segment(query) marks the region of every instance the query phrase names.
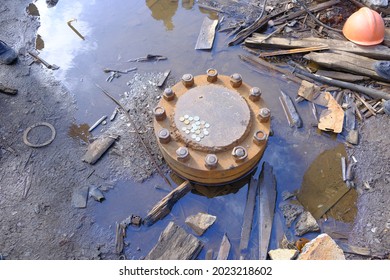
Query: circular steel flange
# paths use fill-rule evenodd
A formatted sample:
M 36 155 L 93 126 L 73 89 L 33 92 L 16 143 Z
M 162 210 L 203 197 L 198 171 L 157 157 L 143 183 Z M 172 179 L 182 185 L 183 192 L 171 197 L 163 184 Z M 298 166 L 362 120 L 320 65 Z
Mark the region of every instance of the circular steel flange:
M 171 87 L 176 96 L 174 100 L 161 99 L 158 106 L 164 109 L 167 117 L 163 119 L 154 119 L 154 126 L 156 137 L 160 140 L 159 133 L 162 129 L 170 131 L 171 141 L 167 142 L 158 141 L 159 146 L 166 161 L 176 173 L 188 180 L 207 185 L 218 185 L 234 181 L 245 175 L 253 169 L 259 161 L 265 149 L 270 129 L 270 118 L 261 120 L 257 117 L 259 110 L 266 107 L 262 98 L 257 99 L 250 98 L 252 87 L 242 81 L 239 87 L 231 84 L 231 76 L 219 75 L 211 80 L 208 74 L 193 77 L 193 85 L 189 87 L 181 82 Z M 185 160 L 178 158 L 177 150 L 181 147 L 186 147 L 188 154 Z M 217 158 L 217 164 L 212 166 L 204 161 L 210 153 Z M 242 147 L 246 152 L 245 156 L 238 160 L 234 152 L 238 147 Z M 258 135 L 258 131 L 262 132 L 265 138 L 262 142 L 254 138 Z

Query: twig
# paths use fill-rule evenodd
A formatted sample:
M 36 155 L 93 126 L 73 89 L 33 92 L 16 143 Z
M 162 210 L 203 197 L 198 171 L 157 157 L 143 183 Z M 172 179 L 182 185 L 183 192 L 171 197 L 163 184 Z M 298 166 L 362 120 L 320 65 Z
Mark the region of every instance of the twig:
M 97 84 L 94 84 L 100 89 L 101 89 L 104 94 L 108 97 L 121 108 L 123 112 L 124 112 L 130 123 L 134 128 L 139 139 L 148 155 L 156 167 L 160 175 L 166 182 L 171 188 L 172 186 L 170 182 L 164 175 L 162 171 L 146 145 L 139 131 L 132 118 L 124 106 L 112 96 L 105 90 Z
M 67 23 L 70 28 L 83 40 L 85 40 L 84 36 L 79 33 L 75 27 L 73 27 L 71 23 L 74 21 L 77 21 L 77 19 L 72 19 L 67 22 Z
M 274 31 L 267 36 L 259 42 L 258 43 L 259 45 L 263 43 L 263 42 L 267 40 L 275 34 L 276 34 L 282 31 L 287 24 L 286 22 L 285 24 L 284 24 Z

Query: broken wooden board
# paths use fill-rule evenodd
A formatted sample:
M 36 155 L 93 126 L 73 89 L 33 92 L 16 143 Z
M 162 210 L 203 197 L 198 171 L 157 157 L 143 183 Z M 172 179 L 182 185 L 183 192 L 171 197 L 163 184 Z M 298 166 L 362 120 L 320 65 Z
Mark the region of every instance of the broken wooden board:
M 366 76 L 357 75 L 343 72 L 333 71 L 323 70 L 319 70 L 315 72 L 317 73 L 315 74 L 323 76 L 330 78 L 348 82 L 356 82 L 363 81 L 371 79 L 370 78 Z
M 344 111 L 341 107 L 329 92 L 319 93 L 319 87 L 311 83 L 306 81 L 302 81 L 301 86 L 298 91 L 298 95 L 318 105 L 324 106 L 328 108 L 322 111 L 319 119 L 318 128 L 325 131 L 331 131 L 335 133 L 341 133 L 343 128 L 344 118 Z
M 192 187 L 191 183 L 189 181 L 185 181 L 175 189 L 173 190 L 152 208 L 144 219 L 144 224 L 148 226 L 152 225 L 153 224 L 157 221 L 163 218 L 168 214 L 169 214 L 172 208 L 176 202 L 190 191 L 191 191 Z
M 314 51 L 327 50 L 329 49 L 329 46 L 312 46 L 314 47 L 303 48 L 299 48 L 286 50 L 274 51 L 266 52 L 262 52 L 258 55 L 263 58 L 266 57 L 274 56 L 285 55 L 301 53 L 305 53 Z
M 252 176 L 250 182 L 248 186 L 247 198 L 244 213 L 244 219 L 241 232 L 241 237 L 239 247 L 242 258 L 244 258 L 247 253 L 250 236 L 253 220 L 255 204 L 256 204 L 256 196 L 258 188 L 258 181 L 259 183 L 258 177 L 256 177 Z
M 290 127 L 294 127 L 294 126 L 298 128 L 302 127 L 302 121 L 290 97 L 282 91 L 281 92 L 282 96 L 279 97 L 282 106 L 288 121 Z
M 275 208 L 276 198 L 276 181 L 275 177 L 273 173 L 273 167 L 269 163 L 265 162 L 263 164 L 259 182 L 259 259 L 264 261 L 267 257 L 268 253 L 268 248 L 271 235 L 273 221 Z
M 195 49 L 200 50 L 205 50 L 212 49 L 213 44 L 215 36 L 215 31 L 218 24 L 218 20 L 212 20 L 207 17 L 205 17 L 202 24 L 200 32 L 198 36 L 197 42 L 195 48 Z
M 163 86 L 171 71 L 172 70 L 167 69 L 169 70 L 166 70 L 161 78 L 161 80 L 160 78 L 157 84 L 158 87 L 162 87 Z
M 383 77 L 378 74 L 375 70 L 374 64 L 379 61 L 377 60 L 354 54 L 342 51 L 334 51 L 330 52 L 319 53 L 313 52 L 305 55 L 304 58 L 308 60 L 313 61 L 319 65 L 330 69 L 342 71 L 365 76 L 370 77 L 376 80 L 382 81 L 389 82 L 390 80 Z
M 147 260 L 194 260 L 199 254 L 203 247 L 202 242 L 192 235 L 185 232 L 186 231 L 171 221 L 165 229 L 161 234 L 157 243 L 148 254 L 145 258 Z
M 230 242 L 226 234 L 227 233 L 225 233 L 222 239 L 222 240 L 219 251 L 217 256 L 217 260 L 227 260 L 228 258 L 231 246 Z
M 311 37 L 307 38 L 293 39 L 295 38 L 274 37 L 264 40 L 267 35 L 265 34 L 254 33 L 252 37 L 245 39 L 245 44 L 247 47 L 254 48 L 264 47 L 265 48 L 289 49 L 294 48 L 306 48 L 316 46 L 321 46 L 328 47 L 332 50 L 337 50 L 352 53 L 359 55 L 381 60 L 390 60 L 390 48 L 382 45 L 370 46 L 365 46 L 365 47 L 357 45 L 349 41 L 338 40 L 334 39 L 324 39 Z
M 89 186 L 83 186 L 85 187 L 78 188 L 73 190 L 72 197 L 72 206 L 76 208 L 85 208 L 87 207 L 87 203 L 89 191 Z
M 84 156 L 82 157 L 82 161 L 86 162 L 93 165 L 93 164 L 97 162 L 101 157 L 114 143 L 118 138 L 120 136 L 114 135 L 102 135 L 92 143 L 88 146 L 88 149 Z

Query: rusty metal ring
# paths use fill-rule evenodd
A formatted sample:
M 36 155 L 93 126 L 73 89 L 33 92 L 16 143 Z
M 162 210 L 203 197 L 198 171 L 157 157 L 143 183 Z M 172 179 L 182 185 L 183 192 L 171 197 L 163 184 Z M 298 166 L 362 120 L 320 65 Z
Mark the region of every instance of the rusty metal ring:
M 31 147 L 38 148 L 46 146 L 53 142 L 54 138 L 55 140 L 56 132 L 54 126 L 46 122 L 39 122 L 30 126 L 24 131 L 23 136 L 23 141 L 26 145 Z M 51 137 L 45 142 L 41 144 L 32 144 L 28 139 L 28 135 L 30 131 L 39 126 L 44 126 L 48 127 L 51 131 Z

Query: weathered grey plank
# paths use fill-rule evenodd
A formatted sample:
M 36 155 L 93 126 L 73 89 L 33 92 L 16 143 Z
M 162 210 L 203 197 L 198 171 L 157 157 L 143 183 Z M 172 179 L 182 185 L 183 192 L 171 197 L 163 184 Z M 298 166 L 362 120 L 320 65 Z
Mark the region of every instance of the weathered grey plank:
M 195 48 L 195 49 L 199 50 L 210 49 L 212 48 L 215 36 L 215 31 L 216 27 L 218 24 L 218 20 L 212 20 L 207 17 L 205 17 L 202 24 L 200 32 L 198 36 L 197 42 Z
M 256 48 L 262 47 L 269 48 L 285 48 L 289 49 L 292 48 L 320 46 L 320 45 L 327 46 L 332 50 L 338 50 L 382 60 L 390 60 L 390 48 L 382 45 L 370 46 L 365 46 L 365 47 L 357 45 L 349 41 L 338 40 L 334 39 L 328 39 L 314 38 L 314 37 L 298 39 L 277 37 L 272 37 L 264 41 L 267 35 L 265 34 L 254 33 L 252 37 L 245 39 L 245 44 L 247 47 Z
M 243 258 L 246 255 L 248 247 L 253 220 L 255 203 L 256 203 L 256 196 L 258 188 L 258 183 L 259 181 L 257 177 L 252 176 L 250 182 L 248 186 L 248 190 L 246 204 L 244 212 L 244 219 L 241 234 L 240 244 L 239 246 L 240 252 Z
M 144 219 L 144 224 L 148 226 L 149 226 L 153 224 L 157 221 L 163 218 L 168 214 L 169 214 L 174 204 L 182 197 L 186 194 L 192 189 L 192 185 L 189 181 L 185 181 L 179 186 L 173 190 L 152 208 Z
M 259 192 L 259 259 L 264 261 L 267 257 L 268 249 L 271 233 L 274 215 L 275 206 L 276 200 L 276 180 L 274 175 L 272 166 L 266 162 L 264 162 L 262 168 L 260 179 Z
M 185 232 L 185 230 L 180 227 L 173 222 L 170 222 L 163 232 L 161 234 L 157 243 L 154 247 L 145 258 L 147 260 L 191 260 L 195 259 L 203 248 L 202 242 L 192 235 Z
M 219 251 L 217 256 L 217 260 L 227 260 L 228 258 L 231 246 L 230 242 L 226 234 L 227 233 L 225 233 L 222 240 Z
M 318 53 L 313 52 L 305 55 L 304 58 L 315 62 L 321 66 L 334 70 L 338 70 L 365 76 L 370 77 L 377 80 L 390 82 L 389 80 L 384 78 L 377 74 L 373 65 L 378 61 L 373 59 L 353 54 L 347 52 L 337 51 L 334 52 Z

